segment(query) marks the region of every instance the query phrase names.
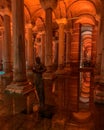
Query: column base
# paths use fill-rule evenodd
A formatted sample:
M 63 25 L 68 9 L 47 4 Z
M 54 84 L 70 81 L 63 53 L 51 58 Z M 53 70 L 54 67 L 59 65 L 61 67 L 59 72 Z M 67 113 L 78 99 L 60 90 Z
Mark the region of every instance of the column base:
M 9 73 L 6 73 L 1 76 L 2 84 L 4 86 L 5 86 L 9 85 L 12 81 L 13 77 L 13 73 L 11 72 L 7 72 Z
M 28 82 L 18 82 L 14 83 L 9 84 L 11 85 L 6 86 L 8 87 L 4 90 L 9 93 L 20 94 L 25 94 L 29 92 L 33 87 L 32 84 L 31 84 Z
M 33 107 L 35 103 L 37 103 L 39 102 L 35 100 L 37 100 L 36 98 L 36 94 L 32 85 L 33 84 L 29 84 L 29 82 L 16 82 L 18 83 L 13 83 L 7 86 L 6 90 L 5 88 L 5 93 L 8 98 L 8 102 L 10 102 L 12 103 L 8 105 L 10 113 L 14 115 L 18 113 L 24 112 L 28 114 L 32 112 L 33 111 Z
M 83 122 L 81 123 L 88 122 L 90 120 L 92 115 L 90 111 L 81 111 L 79 112 L 73 112 L 72 115 L 72 119 L 77 122 L 81 122 L 79 123 Z
M 95 127 L 93 119 L 89 121 L 84 123 L 79 123 L 74 121 L 70 121 L 66 123 L 66 130 L 95 130 Z

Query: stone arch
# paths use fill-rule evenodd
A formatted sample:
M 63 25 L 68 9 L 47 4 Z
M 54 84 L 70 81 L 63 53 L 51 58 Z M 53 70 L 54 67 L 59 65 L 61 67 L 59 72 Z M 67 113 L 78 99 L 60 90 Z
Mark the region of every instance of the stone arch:
M 27 24 L 30 20 L 31 22 L 31 13 L 29 9 L 26 4 L 24 4 L 24 9 L 25 17 L 25 21 Z
M 72 11 L 72 15 L 73 17 L 83 14 L 87 13 L 91 14 L 95 16 L 96 14 L 96 8 L 95 7 L 91 2 L 87 1 L 80 1 L 76 2 L 70 6 L 70 10 Z
M 33 28 L 33 31 L 36 32 L 39 30 L 45 30 L 45 23 L 44 19 L 40 16 L 41 17 L 38 17 L 34 19 L 35 25 Z
M 88 14 L 83 14 L 78 16 L 78 19 L 75 20 L 76 23 L 88 24 L 92 25 L 96 25 L 97 23 L 97 22 L 94 16 L 90 14 L 86 13 Z

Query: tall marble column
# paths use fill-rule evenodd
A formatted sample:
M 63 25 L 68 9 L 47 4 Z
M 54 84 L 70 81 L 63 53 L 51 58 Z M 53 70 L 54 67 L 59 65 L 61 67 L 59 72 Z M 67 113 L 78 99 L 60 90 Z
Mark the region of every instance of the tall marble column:
M 26 65 L 27 73 L 27 77 L 30 82 L 33 82 L 34 78 L 33 80 L 33 73 L 32 68 L 33 70 L 33 65 L 34 55 L 33 57 L 34 53 L 33 55 L 34 51 L 34 47 L 33 43 L 32 39 L 33 41 L 32 36 L 32 24 L 30 23 L 29 22 L 26 26 L 26 42 L 27 40 L 26 45 Z
M 27 69 L 29 70 L 32 70 L 33 68 L 33 47 L 34 49 L 32 38 L 32 27 L 31 23 L 30 23 L 26 25 L 26 38 L 27 42 L 26 45 L 27 43 L 26 48 L 27 51 L 26 54 L 27 58 L 26 56 L 27 65 Z
M 54 70 L 56 70 L 58 66 L 58 41 L 56 37 L 53 41 L 53 64 Z
M 24 0 L 12 0 L 12 13 L 13 17 L 12 15 L 13 27 L 13 54 L 14 58 L 13 56 L 13 84 L 10 85 L 6 88 L 10 91 L 15 93 L 21 93 L 25 91 L 25 86 L 26 87 L 28 87 L 26 90 L 30 88 L 29 87 L 30 86 L 27 81 L 26 72 L 26 66 L 25 49 L 25 42 L 24 35 L 25 31 L 24 26 Z
M 45 60 L 45 65 L 47 66 L 47 70 L 50 71 L 52 66 L 52 10 L 53 9 L 49 8 L 47 9 L 46 10 L 46 39 L 45 50 L 46 48 L 45 57 L 46 55 Z
M 1 41 L 1 46 L 0 44 L 1 48 L 1 53 L 0 51 L 1 55 L 1 61 L 3 58 L 3 49 L 4 37 L 4 27 L 0 27 L 0 33 L 1 33 L 0 37 Z
M 10 83 L 12 80 L 12 66 L 11 51 L 11 15 L 10 11 L 6 6 L 3 11 L 4 26 L 3 36 L 4 40 L 2 48 L 3 51 L 2 52 L 3 66 L 3 70 L 5 73 L 6 74 L 2 75 L 3 85 L 5 86 L 9 84 L 10 84 Z
M 66 58 L 65 69 L 68 73 L 70 70 L 70 55 L 71 49 L 70 51 L 71 47 L 71 32 L 70 31 L 66 31 L 66 56 L 65 60 Z
M 25 110 L 27 110 L 27 112 L 28 114 L 31 110 L 32 112 L 33 103 L 35 100 L 34 98 L 33 100 L 31 95 L 31 99 L 32 99 L 30 102 L 30 96 L 32 91 L 33 94 L 34 90 L 32 84 L 27 80 L 26 71 L 26 65 L 25 48 L 25 38 L 24 33 L 25 35 L 24 20 L 24 0 L 12 0 L 12 13 L 13 31 L 13 80 L 11 84 L 7 86 L 7 88 L 5 90 L 6 93 L 9 93 L 7 94 L 8 102 L 8 108 L 9 114 L 14 114 L 14 115 L 21 112 Z
M 46 36 L 44 31 L 42 31 L 41 35 L 40 33 L 41 37 L 41 60 L 44 65 L 45 63 L 45 38 Z
M 102 22 L 101 33 L 101 39 L 100 40 L 101 44 L 100 42 L 101 56 L 100 58 L 101 62 L 100 75 L 98 79 L 99 79 L 97 83 L 96 84 L 94 92 L 94 98 L 95 102 L 102 103 L 104 103 L 104 21 L 102 21 L 103 23 Z
M 100 72 L 101 76 L 100 78 L 100 82 L 104 84 L 104 20 L 102 20 L 101 32 L 100 33 L 101 35 L 100 46 L 101 58 L 100 56 L 101 62 L 101 68 Z
M 99 77 L 101 70 L 101 63 L 102 51 L 103 39 L 102 41 L 103 35 L 103 31 L 100 32 L 101 33 L 97 33 L 98 37 L 97 38 L 97 42 L 96 47 L 97 45 L 97 50 L 95 51 L 97 51 L 96 64 L 96 77 L 98 78 L 96 78 L 98 82 L 100 75 Z M 101 26 L 100 28 L 100 25 L 97 31 L 99 32 L 100 30 Z M 102 19 L 101 21 L 103 21 Z
M 3 67 L 2 60 L 3 59 L 2 56 L 2 52 L 3 48 L 2 50 L 3 44 L 3 30 L 4 29 L 0 28 L 0 71 L 3 71 Z
M 45 52 L 45 65 L 47 68 L 47 75 L 46 73 L 45 77 L 51 77 L 51 75 L 48 75 L 51 73 L 52 75 L 52 11 L 57 5 L 57 0 L 43 0 L 45 1 L 41 0 L 40 1 L 40 2 L 42 6 L 45 10 L 45 18 L 46 22 L 45 20 L 46 24 L 45 22 L 46 26 L 46 37 Z
M 65 19 L 57 19 L 56 22 L 58 23 L 59 27 L 59 40 L 58 53 L 58 71 L 62 71 L 65 65 L 65 34 L 64 29 L 65 25 L 67 22 L 67 20 Z
M 4 20 L 4 37 L 3 52 L 3 70 L 6 72 L 4 73 L 8 73 L 11 72 L 11 68 L 12 70 L 11 65 L 11 28 L 10 24 L 11 20 L 10 16 L 10 12 L 8 8 L 5 8 L 4 13 L 4 18 L 3 16 Z

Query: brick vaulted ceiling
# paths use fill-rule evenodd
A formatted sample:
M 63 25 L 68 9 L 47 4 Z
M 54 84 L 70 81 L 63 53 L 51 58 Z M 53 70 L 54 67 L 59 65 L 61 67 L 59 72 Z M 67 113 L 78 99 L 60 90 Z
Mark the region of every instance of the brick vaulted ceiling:
M 87 15 L 89 17 L 95 18 L 95 20 L 98 20 L 99 16 L 100 18 L 101 10 L 101 1 L 99 0 L 58 0 L 58 2 L 57 9 L 56 7 L 53 11 L 53 20 L 61 18 L 68 18 L 69 20 L 73 18 L 82 17 L 83 15 Z M 39 0 L 25 0 L 25 11 L 26 21 L 28 22 L 30 20 L 33 22 L 35 22 L 37 18 L 40 18 L 43 22 L 45 18 L 45 12 L 43 8 L 41 6 Z
M 102 5 L 102 1 L 104 0 L 58 0 L 58 2 L 57 6 L 53 11 L 53 21 L 55 21 L 57 19 L 62 18 L 66 18 L 70 20 L 73 19 L 78 19 L 80 23 L 82 18 L 86 20 L 84 21 L 88 21 L 91 18 L 92 23 L 94 23 L 94 21 L 99 21 L 101 16 L 102 8 L 103 8 Z M 37 21 L 41 24 L 43 22 L 45 22 L 45 12 L 40 3 L 40 0 L 24 0 L 24 5 L 25 19 L 25 23 L 32 22 L 34 26 L 35 25 Z M 0 12 L 3 10 L 1 9 L 5 7 L 5 5 L 11 7 L 11 0 L 0 0 Z M 0 15 L 0 26 L 2 26 L 2 20 L 3 22 L 2 14 L 1 12 Z M 87 19 L 86 17 L 87 15 Z

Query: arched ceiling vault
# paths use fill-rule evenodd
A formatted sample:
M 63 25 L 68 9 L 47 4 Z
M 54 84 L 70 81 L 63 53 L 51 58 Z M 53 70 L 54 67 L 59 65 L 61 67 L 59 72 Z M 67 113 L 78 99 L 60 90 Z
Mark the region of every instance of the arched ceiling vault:
M 93 19 L 89 20 L 88 19 L 90 19 L 90 17 L 86 18 L 87 20 L 87 21 L 94 23 L 94 17 L 95 17 L 95 21 L 100 19 L 96 19 L 96 18 L 100 17 L 101 11 L 101 1 L 99 0 L 58 0 L 58 4 L 56 8 L 53 11 L 53 21 L 57 20 L 55 19 L 64 18 L 72 19 L 76 17 L 78 17 L 82 19 L 78 21 L 80 21 L 84 18 L 85 21 L 85 17 L 83 17 L 81 16 L 87 15 L 85 16 L 90 15 L 91 15 Z M 29 11 L 31 14 L 31 20 L 35 22 L 39 16 L 44 22 L 45 17 L 45 13 L 44 9 L 41 6 L 39 0 L 35 0 L 29 1 L 31 0 L 24 0 L 25 2 L 25 4 L 29 10 Z M 27 17 L 29 17 L 28 15 Z M 81 17 L 79 17 L 80 15 Z
M 102 0 L 58 0 L 58 2 L 57 6 L 53 11 L 53 22 L 57 19 L 62 18 L 66 18 L 71 20 L 72 19 L 81 16 L 81 15 L 84 16 L 85 14 L 92 15 L 92 17 L 96 17 L 94 18 L 99 21 L 100 16 L 102 11 Z M 27 23 L 31 21 L 32 24 L 33 22 L 34 26 L 38 18 L 42 18 L 41 19 L 40 21 L 44 23 L 45 21 L 45 12 L 40 3 L 40 0 L 24 0 L 24 6 L 25 18 L 25 22 Z M 3 5 L 10 6 L 10 10 L 11 8 L 11 0 L 1 0 L 0 5 L 0 9 L 4 7 L 5 6 Z M 82 17 L 81 18 L 82 20 Z

